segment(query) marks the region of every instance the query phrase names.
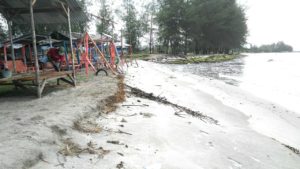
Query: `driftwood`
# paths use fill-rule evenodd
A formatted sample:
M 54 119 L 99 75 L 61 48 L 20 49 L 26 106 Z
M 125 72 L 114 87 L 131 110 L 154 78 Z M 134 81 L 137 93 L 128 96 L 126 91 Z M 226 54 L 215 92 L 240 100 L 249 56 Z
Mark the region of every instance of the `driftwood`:
M 179 113 L 182 111 L 178 112 L 175 112 L 174 114 L 179 117 L 184 118 L 186 117 L 182 116 L 183 115 Z
M 143 105 L 121 105 L 124 107 L 149 107 L 149 105 L 145 104 L 141 104 Z
M 218 125 L 218 121 L 213 118 L 203 114 L 201 112 L 195 111 L 183 106 L 181 106 L 177 104 L 173 103 L 169 101 L 164 97 L 156 96 L 153 95 L 153 93 L 148 93 L 141 90 L 137 88 L 126 85 L 131 91 L 129 92 L 134 95 L 141 98 L 145 98 L 154 101 L 159 102 L 164 104 L 169 105 L 189 114 L 200 119 L 201 120 L 205 122 L 209 122 Z
M 291 146 L 284 144 L 283 144 L 285 147 L 289 149 L 294 153 L 298 155 L 300 155 L 300 151 L 297 149 Z
M 119 142 L 121 141 L 114 140 L 109 140 L 106 142 L 110 144 L 121 145 L 125 145 L 122 143 Z

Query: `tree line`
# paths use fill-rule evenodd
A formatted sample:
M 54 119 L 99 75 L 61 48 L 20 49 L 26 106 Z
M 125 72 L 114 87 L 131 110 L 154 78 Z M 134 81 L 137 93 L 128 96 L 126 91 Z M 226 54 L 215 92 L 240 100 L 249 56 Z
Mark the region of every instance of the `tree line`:
M 123 11 L 121 11 L 122 19 L 125 24 L 123 35 L 126 37 L 126 42 L 132 45 L 134 49 L 138 50 L 140 43 L 140 38 L 147 34 L 149 36 L 149 47 L 150 53 L 155 45 L 157 52 L 172 54 L 187 54 L 189 51 L 197 54 L 201 53 L 205 54 L 210 53 L 228 53 L 234 49 L 239 49 L 246 42 L 247 29 L 245 13 L 243 8 L 237 4 L 236 0 L 153 0 L 143 7 L 142 13 L 138 13 L 135 4 L 134 0 L 123 0 Z M 111 14 L 105 11 L 110 11 L 109 6 L 103 5 L 99 12 L 104 18 L 111 18 Z M 110 23 L 104 19 L 98 22 L 98 27 L 108 28 L 106 29 L 97 29 L 103 32 L 108 31 Z M 103 4 L 106 4 L 106 0 L 101 0 Z M 157 42 L 153 41 L 155 35 L 157 40 Z M 156 32 L 154 27 L 158 27 Z
M 245 13 L 243 8 L 237 4 L 236 0 L 153 0 L 141 7 L 136 7 L 135 0 L 123 0 L 122 8 L 118 10 L 113 10 L 106 0 L 99 0 L 100 11 L 95 15 L 101 16 L 97 20 L 96 24 L 97 32 L 114 35 L 116 31 L 114 26 L 115 22 L 121 22 L 115 20 L 114 16 L 119 16 L 124 24 L 122 34 L 128 44 L 131 44 L 136 51 L 140 48 L 141 44 L 140 42 L 142 37 L 149 36 L 149 50 L 152 51 L 152 48 L 156 48 L 156 51 L 171 54 L 185 54 L 192 52 L 197 54 L 201 53 L 205 54 L 210 53 L 228 53 L 232 50 L 240 48 L 246 42 L 247 29 Z M 68 27 L 65 23 L 58 25 L 37 25 L 36 30 L 38 34 L 48 32 L 54 30 L 64 30 Z M 23 34 L 30 31 L 30 26 L 14 24 L 13 31 L 13 35 Z M 87 30 L 88 21 L 72 24 L 72 31 L 82 32 Z M 91 0 L 79 0 L 79 2 L 89 16 L 88 6 L 92 5 Z M 120 31 L 118 33 L 120 38 Z M 155 42 L 153 39 L 157 39 Z
M 284 43 L 283 41 L 279 41 L 281 42 L 274 43 L 267 45 L 262 45 L 258 47 L 256 46 L 255 45 L 250 47 L 247 51 L 253 53 L 263 53 L 280 52 L 293 52 L 293 47 Z
M 139 13 L 135 5 L 135 1 L 133 0 L 123 0 L 122 3 L 122 8 L 119 9 L 114 11 L 110 5 L 109 4 L 110 1 L 104 0 L 100 0 L 101 5 L 98 14 L 101 18 L 97 20 L 96 26 L 97 28 L 97 32 L 100 34 L 104 33 L 109 34 L 115 34 L 115 29 L 114 31 L 115 24 L 122 22 L 124 23 L 124 25 L 121 31 L 116 34 L 120 35 L 115 39 L 121 40 L 121 36 L 124 38 L 126 43 L 131 45 L 134 50 L 134 51 L 138 51 L 140 47 L 140 38 L 143 37 L 143 34 L 146 33 L 147 26 L 146 21 L 147 23 L 146 13 Z M 121 21 L 115 21 L 113 15 L 120 17 Z
M 161 50 L 167 53 L 175 54 L 193 52 L 197 54 L 200 53 L 229 53 L 230 50 L 240 48 L 246 42 L 247 29 L 245 13 L 242 7 L 238 5 L 235 0 L 159 0 L 159 11 L 157 14 L 157 20 L 159 27 L 159 38 L 161 46 Z
M 3 15 L 2 17 L 0 13 L 0 42 L 1 42 L 7 39 L 7 31 L 4 27 L 5 20 L 3 19 Z

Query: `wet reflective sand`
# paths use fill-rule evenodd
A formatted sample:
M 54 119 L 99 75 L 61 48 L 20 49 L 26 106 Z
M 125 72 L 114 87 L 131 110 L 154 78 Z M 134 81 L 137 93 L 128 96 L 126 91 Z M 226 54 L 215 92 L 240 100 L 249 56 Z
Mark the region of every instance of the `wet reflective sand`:
M 225 62 L 215 63 L 187 64 L 189 65 L 168 65 L 173 70 L 187 72 L 223 81 L 228 84 L 237 86 L 261 98 L 275 102 L 283 106 L 300 114 L 300 87 L 300 53 L 269 53 L 267 54 L 263 53 L 261 54 L 246 54 L 247 56 L 238 58 L 234 60 Z

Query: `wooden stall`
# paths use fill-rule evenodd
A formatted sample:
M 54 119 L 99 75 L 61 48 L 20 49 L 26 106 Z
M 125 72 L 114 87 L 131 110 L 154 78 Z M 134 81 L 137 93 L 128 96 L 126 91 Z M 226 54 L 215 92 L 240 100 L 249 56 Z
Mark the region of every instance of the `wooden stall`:
M 74 22 L 75 23 L 83 20 L 87 20 L 87 17 L 82 10 L 82 9 L 76 0 L 12 0 L 0 0 L 0 12 L 6 19 L 8 24 L 10 41 L 9 42 L 11 48 L 11 52 L 12 68 L 13 73 L 11 77 L 5 78 L 0 79 L 0 85 L 9 85 L 11 84 L 21 88 L 26 89 L 24 82 L 29 81 L 33 81 L 33 86 L 35 86 L 37 90 L 37 96 L 41 98 L 43 90 L 47 82 L 47 81 L 55 79 L 61 80 L 70 84 L 76 87 L 76 75 L 75 73 L 74 62 L 73 43 L 72 38 L 69 38 L 70 51 L 71 55 L 72 71 L 50 72 L 41 72 L 39 68 L 38 58 L 37 51 L 37 38 L 35 30 L 35 26 L 38 24 L 47 24 L 68 23 L 69 37 L 72 37 L 71 32 L 71 23 Z M 22 73 L 17 72 L 17 64 L 15 59 L 15 55 L 13 47 L 14 41 L 13 43 L 12 26 L 14 23 L 31 25 L 31 32 L 33 53 L 34 67 L 34 71 L 30 72 Z M 7 62 L 7 59 L 4 60 Z

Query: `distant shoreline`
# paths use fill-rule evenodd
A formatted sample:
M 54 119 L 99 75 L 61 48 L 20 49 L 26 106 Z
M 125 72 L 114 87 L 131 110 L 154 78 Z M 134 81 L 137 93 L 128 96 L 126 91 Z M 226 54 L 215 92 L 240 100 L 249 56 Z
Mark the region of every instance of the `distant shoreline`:
M 207 63 L 222 62 L 229 61 L 245 55 L 241 54 L 235 54 L 231 55 L 225 54 L 213 54 L 211 55 L 207 55 L 189 56 L 177 56 L 159 55 L 152 55 L 148 57 L 144 58 L 142 58 L 142 60 L 155 62 L 163 64 L 188 64 Z

